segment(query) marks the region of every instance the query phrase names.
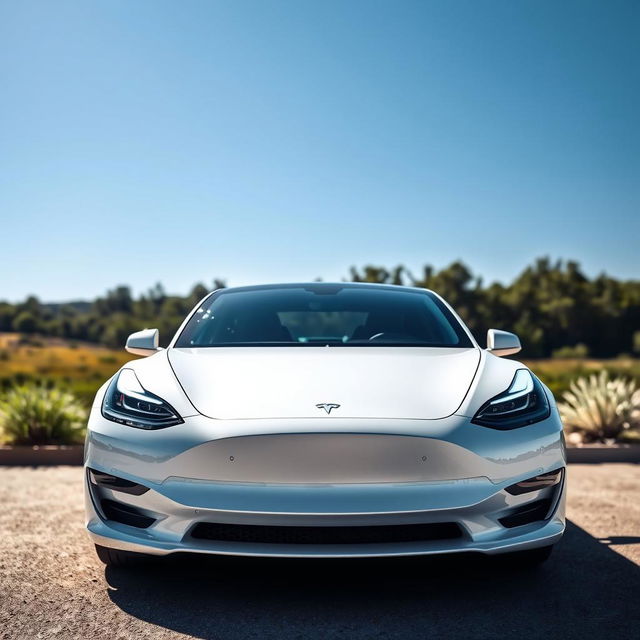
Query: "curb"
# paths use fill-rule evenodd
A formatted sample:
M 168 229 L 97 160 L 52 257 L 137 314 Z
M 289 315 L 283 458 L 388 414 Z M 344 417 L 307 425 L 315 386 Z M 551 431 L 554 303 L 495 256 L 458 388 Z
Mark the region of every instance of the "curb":
M 45 445 L 43 446 L 0 446 L 0 466 L 42 466 L 65 465 L 83 465 L 83 459 L 84 445 L 78 445 L 59 446 L 53 445 Z
M 615 463 L 640 463 L 640 445 L 634 444 L 628 444 L 606 445 L 595 444 L 593 445 L 586 445 L 579 447 L 567 447 L 567 463 L 590 464 Z

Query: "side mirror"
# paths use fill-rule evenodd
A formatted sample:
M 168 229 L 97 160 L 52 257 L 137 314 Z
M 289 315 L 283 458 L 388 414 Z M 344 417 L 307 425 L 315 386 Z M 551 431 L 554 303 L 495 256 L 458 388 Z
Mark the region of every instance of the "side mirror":
M 495 329 L 489 329 L 487 333 L 487 350 L 497 356 L 505 356 L 517 353 L 521 350 L 521 344 L 518 336 L 512 333 Z
M 133 333 L 127 338 L 125 348 L 127 352 L 137 355 L 144 356 L 152 355 L 159 350 L 159 330 L 154 328 L 155 329 L 147 329 Z

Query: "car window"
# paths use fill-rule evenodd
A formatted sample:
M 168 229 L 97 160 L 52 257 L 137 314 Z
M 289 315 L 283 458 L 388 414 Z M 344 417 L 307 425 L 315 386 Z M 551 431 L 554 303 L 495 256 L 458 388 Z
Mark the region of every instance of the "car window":
M 310 346 L 396 346 L 405 345 L 451 347 L 471 347 L 471 341 L 458 321 L 436 296 L 424 290 L 395 287 L 371 287 L 351 284 L 333 285 L 316 283 L 308 285 L 251 287 L 223 290 L 212 295 L 192 317 L 176 342 L 177 347 L 241 346 L 252 345 L 277 346 L 281 345 Z

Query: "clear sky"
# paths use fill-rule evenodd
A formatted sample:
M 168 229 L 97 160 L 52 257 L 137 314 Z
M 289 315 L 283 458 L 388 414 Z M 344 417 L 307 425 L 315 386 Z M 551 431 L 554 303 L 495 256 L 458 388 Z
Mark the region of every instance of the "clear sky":
M 640 277 L 640 2 L 616 0 L 327 1 L 93 0 L 88 2 L 0 0 L 0 299 L 17 300 L 32 292 L 47 301 L 93 297 L 122 282 L 140 292 L 160 280 L 170 292 L 185 293 L 193 283 L 220 277 L 233 284 L 290 280 L 341 279 L 351 265 L 404 263 L 417 271 L 425 262 L 440 267 L 460 258 L 488 280 L 509 280 L 538 255 L 579 259 L 589 275 L 603 271 L 624 278 Z

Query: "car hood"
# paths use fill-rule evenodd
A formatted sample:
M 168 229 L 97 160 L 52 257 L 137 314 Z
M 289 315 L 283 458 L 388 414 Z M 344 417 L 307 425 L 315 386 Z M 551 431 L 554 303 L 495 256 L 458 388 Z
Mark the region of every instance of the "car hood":
M 480 350 L 475 348 L 343 347 L 214 347 L 210 348 L 171 348 L 167 354 L 173 370 L 196 410 L 206 416 L 221 419 L 294 418 L 387 418 L 436 419 L 449 416 L 457 410 L 469 389 L 479 364 Z M 316 406 L 323 403 L 340 405 L 329 412 Z

